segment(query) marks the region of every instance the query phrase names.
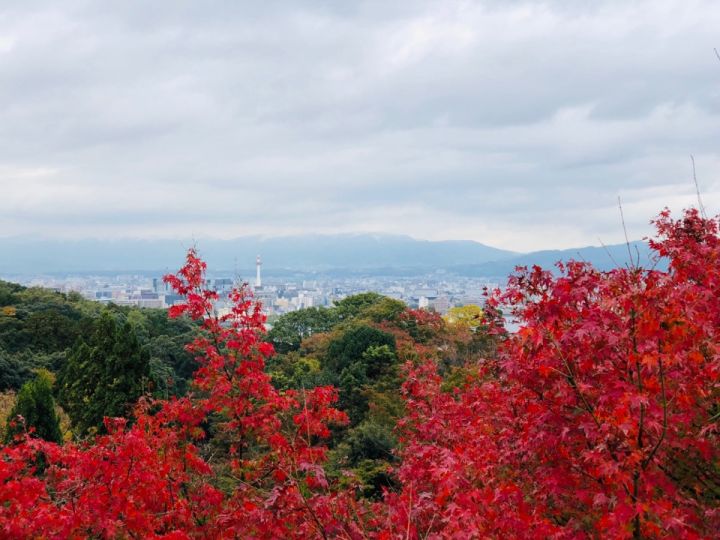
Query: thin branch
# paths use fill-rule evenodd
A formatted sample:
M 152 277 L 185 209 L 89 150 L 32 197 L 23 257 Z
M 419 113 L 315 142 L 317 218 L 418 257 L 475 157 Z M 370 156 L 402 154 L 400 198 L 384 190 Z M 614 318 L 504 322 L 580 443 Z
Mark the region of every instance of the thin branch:
M 314 521 L 319 532 L 323 539 L 327 540 L 328 536 L 325 532 L 325 528 L 314 510 L 310 505 L 300 486 L 298 480 L 289 471 L 285 471 L 282 467 L 278 467 L 278 469 L 287 475 L 295 486 L 303 505 Z
M 594 409 L 588 401 L 580 389 L 576 380 L 575 374 L 570 363 L 566 358 L 555 338 L 548 331 L 547 335 L 557 352 L 563 364 L 569 375 L 567 379 L 577 398 L 584 404 L 586 412 L 588 412 L 595 423 L 596 427 L 601 428 L 601 424 L 595 414 Z
M 714 48 L 714 50 L 715 54 L 718 59 L 719 61 L 720 59 L 720 53 L 719 53 L 717 48 Z
M 690 155 L 692 166 L 693 179 L 696 190 L 697 197 L 698 201 L 699 209 L 703 218 L 707 220 L 707 217 L 704 206 L 702 202 L 698 181 L 697 181 L 695 160 L 693 155 Z
M 629 257 L 629 264 L 633 267 L 633 258 L 630 246 L 624 215 L 620 196 L 618 196 L 618 205 L 620 213 L 622 225 Z
M 407 518 L 408 516 L 408 521 L 406 529 L 405 540 L 409 540 L 410 538 L 411 527 L 412 521 L 411 522 L 412 508 L 412 498 L 413 494 L 412 485 L 411 486 L 410 493 L 410 497 L 408 503 L 408 511 Z
M 664 371 L 664 367 L 662 359 L 659 359 L 659 371 L 661 386 L 661 395 L 663 411 L 663 423 L 661 435 L 648 456 L 644 461 L 643 468 L 644 469 L 649 465 L 665 438 L 668 424 L 667 419 L 667 412 L 668 406 L 667 402 L 665 380 Z
M 307 442 L 309 448 L 312 445 L 311 440 L 310 422 L 305 390 L 304 385 L 304 381 L 301 386 L 303 401 L 303 408 L 305 415 L 305 420 L 307 431 Z
M 612 255 L 608 248 L 607 247 L 602 241 L 599 237 L 598 240 L 613 263 L 617 268 L 621 268 L 620 267 L 618 263 Z

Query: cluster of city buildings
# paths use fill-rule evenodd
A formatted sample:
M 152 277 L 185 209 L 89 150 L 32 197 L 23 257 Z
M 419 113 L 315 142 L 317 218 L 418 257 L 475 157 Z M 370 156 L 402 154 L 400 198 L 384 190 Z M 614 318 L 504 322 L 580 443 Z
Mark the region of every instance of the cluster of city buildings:
M 371 291 L 403 301 L 412 308 L 432 309 L 444 315 L 451 307 L 471 304 L 483 304 L 486 290 L 496 288 L 498 284 L 488 279 L 462 277 L 440 272 L 414 277 L 380 276 L 349 276 L 343 277 L 319 274 L 299 274 L 293 277 L 270 277 L 263 279 L 261 258 L 257 256 L 255 278 L 248 285 L 256 298 L 262 302 L 263 310 L 269 315 L 279 315 L 308 307 L 328 307 L 347 296 Z M 69 276 L 60 278 L 36 277 L 19 280 L 26 285 L 42 286 L 64 292 L 75 291 L 88 299 L 100 302 L 149 308 L 167 308 L 182 300 L 163 281 L 161 277 L 125 274 L 112 276 Z M 224 297 L 235 287 L 247 281 L 238 276 L 218 275 L 208 275 L 208 285 Z M 217 310 L 222 311 L 230 307 L 224 299 L 217 303 Z

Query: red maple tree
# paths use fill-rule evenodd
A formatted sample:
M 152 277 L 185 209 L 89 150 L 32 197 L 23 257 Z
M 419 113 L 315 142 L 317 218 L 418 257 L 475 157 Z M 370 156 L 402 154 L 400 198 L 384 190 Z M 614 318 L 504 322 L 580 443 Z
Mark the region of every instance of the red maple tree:
M 406 439 L 399 473 L 404 489 L 390 497 L 391 522 L 415 536 L 531 538 L 537 537 L 580 538 L 712 538 L 720 528 L 720 481 L 718 435 L 720 384 L 720 265 L 717 221 L 703 219 L 693 209 L 675 222 L 665 210 L 656 223 L 660 238 L 650 245 L 670 265 L 667 271 L 629 267 L 602 273 L 583 263 L 560 264 L 558 277 L 539 268 L 523 269 L 511 278 L 508 289 L 490 299 L 490 307 L 509 306 L 512 315 L 524 323 L 516 335 L 507 336 L 498 358 L 480 363 L 477 376 L 454 394 L 443 393 L 433 361 L 412 367 L 405 385 L 411 412 L 401 427 Z

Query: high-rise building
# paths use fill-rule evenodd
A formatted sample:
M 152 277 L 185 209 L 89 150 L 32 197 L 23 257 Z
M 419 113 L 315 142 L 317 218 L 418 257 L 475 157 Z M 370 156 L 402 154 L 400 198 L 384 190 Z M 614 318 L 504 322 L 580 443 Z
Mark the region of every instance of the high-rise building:
M 256 277 L 255 288 L 258 289 L 262 287 L 261 274 L 261 266 L 262 264 L 260 255 L 257 255 L 256 260 Z

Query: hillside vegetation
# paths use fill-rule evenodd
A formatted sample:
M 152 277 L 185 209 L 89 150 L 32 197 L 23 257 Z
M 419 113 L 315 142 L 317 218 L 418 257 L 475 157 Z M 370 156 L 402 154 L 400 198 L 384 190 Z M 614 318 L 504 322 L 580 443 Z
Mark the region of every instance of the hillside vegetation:
M 510 279 L 507 290 L 493 294 L 484 305 L 453 310 L 446 319 L 374 294 L 354 295 L 330 309 L 305 310 L 282 317 L 267 334 L 262 310 L 244 287 L 231 292 L 232 312 L 218 317 L 212 310 L 218 294 L 205 288 L 205 264 L 192 249 L 180 271 L 165 279 L 186 301 L 169 309 L 170 322 L 164 334 L 143 333 L 133 319 L 153 313 L 93 308 L 72 346 L 26 349 L 41 355 L 57 355 L 57 363 L 42 361 L 56 370 L 55 394 L 71 416 L 73 439 L 59 444 L 52 430 L 35 429 L 22 419 L 12 426 L 12 440 L 0 449 L 0 532 L 7 538 L 366 538 L 389 539 L 454 538 L 716 538 L 720 525 L 720 247 L 717 222 L 691 210 L 675 220 L 665 211 L 656 222 L 658 238 L 649 245 L 667 265 L 646 269 L 631 265 L 602 273 L 586 263 L 570 262 L 553 272 L 537 267 L 519 269 Z M 150 342 L 193 336 L 186 349 L 198 365 L 187 393 L 153 383 Z M 48 410 L 50 378 L 42 371 L 22 388 L 29 420 L 34 402 Z M 42 294 L 16 288 L 11 292 L 20 332 L 31 316 L 18 317 L 22 297 Z M 515 334 L 505 332 L 500 307 L 521 323 Z M 52 297 L 60 303 L 86 305 L 69 297 Z M 23 351 L 16 347 L 7 353 L 19 363 Z

